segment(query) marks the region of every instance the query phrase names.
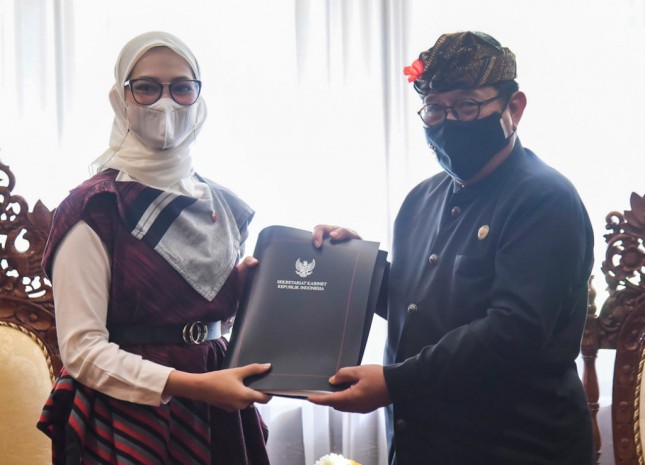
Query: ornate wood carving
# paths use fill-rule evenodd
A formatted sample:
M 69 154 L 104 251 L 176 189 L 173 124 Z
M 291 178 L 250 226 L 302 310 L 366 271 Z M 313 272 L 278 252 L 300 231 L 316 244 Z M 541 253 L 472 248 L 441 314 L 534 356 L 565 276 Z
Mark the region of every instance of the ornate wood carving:
M 622 214 L 612 211 L 606 218 L 606 227 L 610 232 L 604 236 L 607 243 L 607 251 L 601 267 L 608 286 L 609 297 L 603 305 L 598 319 L 600 328 L 599 336 L 601 348 L 616 348 L 616 340 L 620 327 L 625 319 L 641 302 L 645 301 L 645 282 L 643 278 L 645 270 L 645 250 L 644 246 L 645 230 L 645 198 L 633 193 L 630 198 L 631 211 L 626 211 Z
M 636 465 L 644 463 L 640 443 L 639 415 L 637 393 L 640 387 L 642 356 L 645 345 L 645 262 L 645 197 L 632 192 L 630 199 L 631 209 L 623 213 L 611 212 L 606 218 L 606 229 L 611 231 L 604 236 L 607 243 L 607 250 L 601 268 L 607 283 L 609 296 L 602 306 L 600 313 L 596 315 L 594 302 L 595 292 L 590 286 L 590 306 L 581 350 L 584 362 L 583 381 L 594 423 L 594 434 L 596 441 L 596 461 L 599 456 L 600 440 L 596 418 L 598 407 L 598 382 L 595 367 L 595 358 L 599 348 L 616 349 L 612 401 L 612 428 L 614 439 L 614 454 L 617 465 Z
M 0 162 L 0 320 L 15 324 L 35 333 L 43 342 L 52 355 L 52 362 L 57 373 L 61 365 L 55 330 L 53 295 L 51 285 L 41 267 L 41 259 L 51 224 L 52 213 L 39 199 L 34 206 L 33 211 L 29 211 L 28 204 L 23 197 L 13 194 L 16 179 L 9 167 Z

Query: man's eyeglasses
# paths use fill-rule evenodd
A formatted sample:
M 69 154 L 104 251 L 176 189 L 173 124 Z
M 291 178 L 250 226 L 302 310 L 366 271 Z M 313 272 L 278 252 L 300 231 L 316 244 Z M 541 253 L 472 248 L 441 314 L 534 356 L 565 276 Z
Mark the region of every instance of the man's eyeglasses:
M 147 78 L 132 79 L 125 82 L 125 86 L 129 87 L 133 97 L 136 102 L 142 105 L 150 105 L 158 101 L 162 96 L 164 86 L 168 86 L 169 92 L 173 100 L 180 105 L 188 106 L 193 104 L 199 96 L 201 88 L 201 81 L 197 80 L 181 80 L 169 83 L 161 83 L 155 80 Z
M 460 100 L 450 107 L 435 103 L 430 103 L 423 106 L 418 112 L 419 115 L 426 126 L 431 126 L 440 123 L 446 119 L 450 111 L 457 120 L 462 121 L 472 121 L 478 118 L 482 107 L 500 98 L 507 96 L 499 94 L 491 98 L 483 101 L 478 101 L 469 98 Z

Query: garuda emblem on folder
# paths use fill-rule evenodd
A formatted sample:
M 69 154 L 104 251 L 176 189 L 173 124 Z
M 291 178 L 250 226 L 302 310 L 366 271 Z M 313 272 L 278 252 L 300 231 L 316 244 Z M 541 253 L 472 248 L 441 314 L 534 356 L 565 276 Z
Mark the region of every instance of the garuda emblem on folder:
M 303 278 L 307 277 L 312 274 L 315 267 L 315 258 L 311 262 L 305 261 L 301 261 L 299 257 L 295 264 L 296 270 L 296 274 Z

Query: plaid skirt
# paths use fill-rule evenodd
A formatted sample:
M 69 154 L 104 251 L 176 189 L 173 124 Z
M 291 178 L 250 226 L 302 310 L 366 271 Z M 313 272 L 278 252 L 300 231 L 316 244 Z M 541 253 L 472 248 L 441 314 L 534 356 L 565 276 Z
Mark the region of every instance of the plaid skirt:
M 75 380 L 63 369 L 45 405 L 37 426 L 52 439 L 53 465 L 81 464 L 86 465 L 102 464 L 117 465 L 270 465 L 265 447 L 268 431 L 257 410 L 253 407 L 230 413 L 203 403 L 181 398 L 172 398 L 168 403 L 157 406 L 142 405 L 116 399 L 84 386 Z

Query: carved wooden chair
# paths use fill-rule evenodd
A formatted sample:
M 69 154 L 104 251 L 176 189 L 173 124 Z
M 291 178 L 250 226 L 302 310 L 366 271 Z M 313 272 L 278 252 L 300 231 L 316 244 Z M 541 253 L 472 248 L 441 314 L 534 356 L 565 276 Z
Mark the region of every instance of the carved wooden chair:
M 612 211 L 606 218 L 606 227 L 610 232 L 604 236 L 608 246 L 601 268 L 607 282 L 609 295 L 598 315 L 594 303 L 595 291 L 590 285 L 590 302 L 585 331 L 582 343 L 582 355 L 584 363 L 583 379 L 593 420 L 597 464 L 599 459 L 601 442 L 609 438 L 601 438 L 597 420 L 599 391 L 595 362 L 598 349 L 615 349 L 611 414 L 611 428 L 613 436 L 613 447 L 616 465 L 645 465 L 645 377 L 643 373 L 645 356 L 645 198 L 633 193 L 630 200 L 631 209 L 622 213 Z
M 15 465 L 47 463 L 51 464 L 51 447 L 49 438 L 36 429 L 36 423 L 43 405 L 51 389 L 53 381 L 61 366 L 55 332 L 52 289 L 40 266 L 41 257 L 50 227 L 52 214 L 39 200 L 30 213 L 26 200 L 12 192 L 15 185 L 15 178 L 9 167 L 0 162 L 0 463 Z

